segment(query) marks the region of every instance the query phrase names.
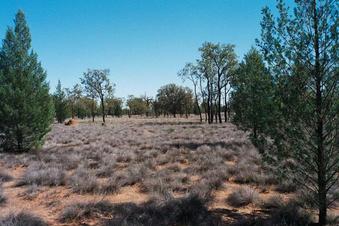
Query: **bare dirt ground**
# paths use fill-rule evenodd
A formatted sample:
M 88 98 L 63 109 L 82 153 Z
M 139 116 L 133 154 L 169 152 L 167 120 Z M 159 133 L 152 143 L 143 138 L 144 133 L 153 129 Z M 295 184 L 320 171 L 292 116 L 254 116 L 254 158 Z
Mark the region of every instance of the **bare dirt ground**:
M 295 189 L 292 185 L 281 189 L 280 182 L 273 175 L 271 170 L 264 165 L 258 152 L 248 139 L 246 134 L 230 123 L 210 125 L 199 123 L 197 118 L 181 119 L 170 118 L 166 119 L 122 118 L 118 119 L 109 119 L 105 127 L 100 124 L 81 121 L 77 126 L 54 125 L 47 137 L 43 149 L 33 153 L 16 155 L 0 153 L 0 178 L 3 177 L 2 192 L 6 201 L 0 204 L 0 218 L 9 214 L 24 211 L 38 216 L 51 225 L 97 225 L 106 220 L 114 218 L 111 212 L 81 206 L 81 204 L 94 204 L 106 202 L 115 205 L 132 203 L 140 206 L 149 202 L 162 203 L 194 195 L 204 198 L 208 211 L 214 216 L 220 217 L 224 223 L 228 224 L 250 216 L 265 216 L 271 208 L 286 202 L 294 197 Z

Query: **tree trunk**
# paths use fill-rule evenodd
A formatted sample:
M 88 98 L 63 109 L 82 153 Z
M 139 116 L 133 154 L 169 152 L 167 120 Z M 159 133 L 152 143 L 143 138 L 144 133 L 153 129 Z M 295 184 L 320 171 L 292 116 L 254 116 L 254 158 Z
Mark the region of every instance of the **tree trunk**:
M 327 203 L 326 196 L 327 192 L 326 187 L 326 169 L 324 148 L 323 119 L 323 114 L 322 110 L 323 100 L 321 87 L 323 78 L 320 66 L 319 36 L 318 25 L 318 15 L 316 6 L 317 6 L 316 0 L 313 0 L 313 11 L 314 33 L 314 43 L 315 59 L 315 63 L 314 74 L 316 82 L 316 116 L 317 126 L 316 130 L 317 142 L 316 144 L 317 148 L 317 154 L 318 176 L 318 192 L 319 214 L 319 226 L 325 226 L 327 222 Z
M 225 87 L 225 102 L 224 115 L 224 119 L 226 123 L 228 120 L 228 110 L 227 95 L 227 84 Z
M 200 118 L 200 122 L 202 122 L 202 118 L 201 109 L 200 108 L 198 99 L 196 89 L 196 84 L 194 84 L 194 90 L 195 100 L 198 111 Z
M 104 103 L 104 99 L 105 98 L 101 97 L 102 112 L 102 115 L 103 123 L 105 123 L 105 110 Z
M 218 75 L 218 80 L 217 87 L 218 85 L 217 90 L 218 88 L 217 92 L 218 91 L 217 97 L 218 99 L 216 113 L 218 117 L 219 121 L 219 123 L 222 123 L 221 110 L 221 95 L 222 89 L 220 83 L 220 81 L 221 75 Z M 217 119 L 216 117 L 216 122 L 218 122 Z
M 74 119 L 75 115 L 74 117 L 74 103 L 73 105 L 72 103 L 71 108 L 72 119 Z
M 208 79 L 207 84 L 207 108 L 208 122 L 209 124 L 212 123 L 211 110 L 211 98 L 210 83 Z

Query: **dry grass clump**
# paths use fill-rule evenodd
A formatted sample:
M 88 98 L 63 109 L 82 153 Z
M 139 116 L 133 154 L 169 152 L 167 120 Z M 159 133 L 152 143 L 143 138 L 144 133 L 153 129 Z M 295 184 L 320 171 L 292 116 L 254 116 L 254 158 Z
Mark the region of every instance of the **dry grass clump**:
M 258 201 L 259 194 L 253 189 L 246 187 L 242 187 L 238 190 L 233 192 L 227 197 L 226 202 L 230 205 L 234 207 L 242 207 L 250 204 L 255 203 Z
M 268 198 L 269 199 L 263 200 L 261 201 L 261 205 L 260 206 L 264 209 L 276 209 L 284 205 L 284 201 L 282 197 L 279 195 L 274 195 Z
M 68 206 L 63 210 L 59 216 L 59 221 L 63 223 L 68 223 L 74 221 L 80 221 L 80 220 L 98 217 L 103 215 L 107 215 L 106 216 L 112 212 L 114 208 L 114 205 L 106 201 L 100 201 L 98 202 L 77 203 L 69 206 Z
M 91 194 L 113 196 L 118 192 L 128 190 L 131 185 L 146 197 L 156 197 L 152 204 L 142 205 L 125 205 L 125 208 L 131 208 L 141 214 L 152 214 L 141 210 L 141 207 L 164 210 L 168 208 L 172 211 L 180 211 L 169 204 L 186 202 L 176 200 L 172 197 L 183 197 L 187 194 L 195 194 L 201 197 L 210 197 L 216 190 L 220 190 L 228 183 L 263 185 L 263 189 L 269 189 L 268 185 L 277 183 L 275 179 L 262 164 L 260 156 L 245 134 L 231 124 L 214 125 L 202 124 L 194 119 L 188 121 L 181 119 L 118 119 L 112 123 L 107 122 L 105 127 L 95 123 L 85 123 L 80 121 L 77 127 L 54 124 L 41 151 L 19 155 L 11 155 L 0 153 L 0 161 L 1 167 L 10 168 L 20 166 L 19 170 L 24 169 L 23 175 L 14 179 L 15 184 L 23 186 L 25 190 L 20 194 L 24 200 L 31 200 L 36 198 L 41 191 L 48 191 L 49 187 L 40 186 L 63 186 L 75 193 L 90 196 Z M 240 198 L 234 193 L 235 199 L 243 205 L 253 202 L 255 193 L 246 198 L 246 194 L 241 193 Z M 119 222 L 120 217 L 116 216 L 109 223 Z M 162 219 L 158 221 L 167 225 L 167 219 Z M 134 218 L 127 222 L 136 222 Z M 129 213 L 137 218 L 136 214 Z M 151 219 L 144 222 L 153 222 Z
M 64 184 L 65 180 L 65 173 L 62 167 L 63 166 L 56 165 L 52 165 L 54 164 L 49 165 L 38 162 L 35 162 L 29 166 L 26 170 L 24 174 L 21 176 L 16 184 L 17 186 L 30 185 L 37 184 L 35 185 L 50 186 L 59 186 Z
M 151 201 L 138 205 L 131 203 L 112 204 L 106 201 L 83 203 L 74 204 L 68 207 L 62 212 L 59 218 L 61 222 L 66 223 L 92 218 L 100 218 L 103 216 L 110 218 L 110 219 L 104 222 L 103 225 L 110 226 L 128 226 L 133 225 L 156 226 L 161 225 L 165 226 L 176 225 L 220 225 L 220 219 L 209 212 L 206 206 L 206 201 L 195 195 L 189 195 L 185 197 L 176 199 L 172 198 L 164 201 Z
M 297 187 L 295 183 L 291 180 L 286 180 L 288 181 L 284 181 L 278 184 L 277 185 L 275 190 L 281 193 L 291 193 L 296 191 L 297 189 Z
M 97 180 L 96 176 L 88 169 L 87 169 L 81 165 L 75 171 L 68 179 L 67 181 L 67 185 L 70 186 L 73 191 L 73 192 L 82 194 L 85 193 L 94 193 L 99 191 L 100 189 Z
M 4 205 L 6 203 L 7 199 L 3 192 L 3 190 L 2 185 L 0 180 L 0 206 Z
M 20 192 L 20 196 L 27 200 L 32 200 L 37 197 L 40 192 L 41 192 L 41 188 L 37 185 L 35 184 L 31 184 L 33 185 L 29 185 L 21 194 Z
M 0 176 L 0 182 L 7 182 L 12 180 L 13 179 L 11 175 L 10 175 L 5 171 L 1 169 Z
M 23 212 L 19 212 L 21 213 L 13 213 L 8 215 L 3 218 L 0 218 L 0 225 L 3 226 L 48 226 L 48 224 L 38 217 L 29 213 Z

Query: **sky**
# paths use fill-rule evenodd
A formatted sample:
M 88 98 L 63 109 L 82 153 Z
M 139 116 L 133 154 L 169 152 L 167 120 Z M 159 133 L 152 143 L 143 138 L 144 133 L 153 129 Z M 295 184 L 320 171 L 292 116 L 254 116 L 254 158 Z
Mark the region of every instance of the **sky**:
M 198 49 L 205 41 L 236 44 L 236 52 L 240 60 L 255 43 L 255 38 L 260 38 L 261 9 L 265 6 L 275 9 L 275 0 L 0 0 L 0 38 L 3 39 L 8 26 L 13 26 L 13 20 L 17 10 L 22 9 L 25 13 L 32 37 L 32 45 L 48 74 L 47 79 L 53 92 L 59 78 L 64 87 L 72 87 L 87 69 L 110 69 L 110 80 L 116 84 L 115 97 L 125 97 L 129 95 L 142 95 L 155 96 L 158 89 L 163 85 L 170 83 L 182 84 L 176 73 L 188 62 L 194 62 L 199 56 Z M 190 86 L 189 82 L 182 85 Z

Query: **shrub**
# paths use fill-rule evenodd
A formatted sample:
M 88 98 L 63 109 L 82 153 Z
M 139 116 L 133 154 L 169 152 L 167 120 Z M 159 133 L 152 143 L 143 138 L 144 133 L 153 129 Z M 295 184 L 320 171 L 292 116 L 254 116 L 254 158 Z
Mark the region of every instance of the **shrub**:
M 53 106 L 52 99 L 49 93 L 49 86 L 46 81 L 46 72 L 38 61 L 37 56 L 30 47 L 31 41 L 28 27 L 23 12 L 19 11 L 16 16 L 15 21 L 15 29 L 8 29 L 8 34 L 3 43 L 9 43 L 3 46 L 2 52 L 7 54 L 1 54 L 0 89 L 0 136 L 0 150 L 11 151 L 27 151 L 41 145 L 43 137 L 50 130 L 50 125 L 53 121 Z
M 3 193 L 3 189 L 0 183 L 0 206 L 4 204 L 5 202 L 6 204 L 7 199 Z
M 13 179 L 12 176 L 11 176 L 6 172 L 5 172 L 2 170 L 1 169 L 0 176 L 0 181 L 5 182 L 7 182 Z
M 160 225 L 167 226 L 179 225 L 192 226 L 208 226 L 221 225 L 220 219 L 209 212 L 206 206 L 206 201 L 195 195 L 188 195 L 187 197 L 175 199 L 171 199 L 161 203 L 149 202 L 139 206 L 132 204 L 125 204 L 116 206 L 112 219 L 106 221 L 104 225 L 109 226 L 127 226 L 131 225 L 156 226 Z
M 298 206 L 294 203 L 289 203 L 286 205 L 282 206 L 274 212 L 270 218 L 269 222 L 273 225 L 282 226 L 292 226 L 307 225 L 311 222 L 311 218 L 309 214 L 304 211 Z
M 263 200 L 261 204 L 261 207 L 265 209 L 273 209 L 278 208 L 282 206 L 283 206 L 283 200 L 281 196 L 280 196 L 275 195 L 270 197 L 266 200 Z
M 40 190 L 39 186 L 35 184 L 32 184 L 27 187 L 25 191 L 20 194 L 23 198 L 30 200 L 34 199 L 38 194 L 39 194 Z
M 71 186 L 73 192 L 78 193 L 91 193 L 96 192 L 100 190 L 99 185 L 97 181 L 97 178 L 89 171 L 91 170 L 86 169 L 82 166 L 81 166 L 76 169 L 76 170 L 72 176 L 67 180 L 68 182 L 67 184 Z
M 1 219 L 0 220 L 0 225 L 3 226 L 47 226 L 48 224 L 38 217 L 31 214 L 29 213 L 22 212 L 15 214 L 13 213 Z
M 26 169 L 26 170 L 24 174 L 18 181 L 16 185 L 18 186 L 29 185 L 34 185 L 32 184 L 47 186 L 59 186 L 64 184 L 65 180 L 65 173 L 61 166 L 47 165 L 41 164 L 43 163 L 36 163 L 31 165 Z
M 85 218 L 92 218 L 98 215 L 108 214 L 113 211 L 114 205 L 106 201 L 101 201 L 97 202 L 77 203 L 66 207 L 61 213 L 59 217 L 59 221 L 63 223 L 65 223 L 73 221 L 77 221 L 81 220 Z
M 245 188 L 241 187 L 240 189 L 231 193 L 226 200 L 228 204 L 234 207 L 240 207 L 245 206 L 252 203 L 256 202 L 258 199 L 259 194 L 254 190 L 250 188 Z
M 295 183 L 292 182 L 294 181 L 288 180 L 287 181 L 283 181 L 283 182 L 278 184 L 276 187 L 276 191 L 280 192 L 281 193 L 288 193 L 295 192 L 297 189 L 297 187 Z

